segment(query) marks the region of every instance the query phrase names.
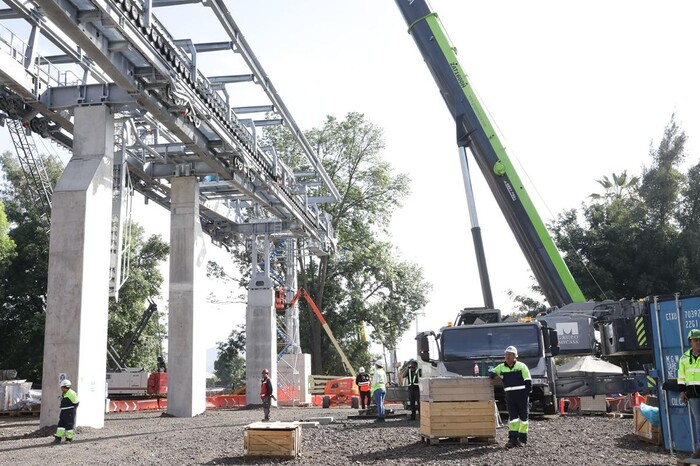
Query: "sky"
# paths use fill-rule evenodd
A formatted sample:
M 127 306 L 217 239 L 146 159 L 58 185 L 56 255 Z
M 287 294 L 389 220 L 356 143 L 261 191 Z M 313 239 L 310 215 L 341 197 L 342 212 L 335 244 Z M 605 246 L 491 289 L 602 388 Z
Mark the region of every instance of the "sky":
M 564 210 L 580 207 L 590 193 L 601 191 L 596 179 L 625 170 L 636 175 L 650 162 L 649 147 L 657 145 L 672 114 L 689 137 L 687 144 L 688 163 L 697 163 L 700 155 L 700 71 L 695 58 L 700 32 L 696 25 L 700 4 L 692 1 L 513 1 L 486 2 L 434 0 L 429 3 L 438 14 L 461 62 L 541 216 L 547 223 Z M 483 305 L 452 119 L 394 1 L 373 0 L 227 0 L 229 10 L 299 126 L 304 130 L 322 125 L 326 114 L 342 118 L 349 112 L 360 112 L 383 129 L 386 146 L 382 154 L 398 172 L 410 175 L 412 194 L 394 214 L 391 231 L 398 258 L 418 264 L 433 287 L 427 305 L 397 348 L 401 361 L 415 356 L 415 330 L 435 330 L 453 320 L 460 308 Z M 527 293 L 532 282 L 530 269 L 481 175 L 475 167 L 472 179 L 495 305 L 508 314 L 514 307 L 506 292 Z M 156 9 L 156 15 L 177 38 L 191 37 L 195 42 L 226 39 L 207 27 L 201 7 L 181 6 Z M 217 323 L 210 335 L 213 343 L 224 340 L 236 322 L 244 322 L 244 307 L 240 304 L 214 306 L 208 311 Z M 167 215 L 156 205 L 136 205 L 135 220 Z M 243 91 L 234 106 L 253 104 Z M 216 75 L 217 62 L 201 60 Z

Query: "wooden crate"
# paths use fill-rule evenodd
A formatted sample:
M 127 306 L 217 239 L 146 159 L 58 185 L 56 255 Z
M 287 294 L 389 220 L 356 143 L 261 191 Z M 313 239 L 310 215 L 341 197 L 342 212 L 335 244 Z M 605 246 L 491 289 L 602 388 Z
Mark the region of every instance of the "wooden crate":
M 246 426 L 244 433 L 244 456 L 282 457 L 291 458 L 295 458 L 300 454 L 301 448 L 301 427 L 298 422 L 257 422 Z
M 432 438 L 444 437 L 459 438 L 475 437 L 492 438 L 496 437 L 496 407 L 494 401 L 465 402 L 432 402 L 420 401 L 420 434 L 425 437 Z
M 420 400 L 431 402 L 444 402 L 491 401 L 495 399 L 494 396 L 493 384 L 490 378 L 486 377 L 456 377 L 440 377 L 424 378 L 419 381 L 420 393 Z
M 634 434 L 640 439 L 646 442 L 657 445 L 661 444 L 660 428 L 657 426 L 652 426 L 646 418 L 642 414 L 639 407 L 634 407 L 633 415 L 634 423 Z

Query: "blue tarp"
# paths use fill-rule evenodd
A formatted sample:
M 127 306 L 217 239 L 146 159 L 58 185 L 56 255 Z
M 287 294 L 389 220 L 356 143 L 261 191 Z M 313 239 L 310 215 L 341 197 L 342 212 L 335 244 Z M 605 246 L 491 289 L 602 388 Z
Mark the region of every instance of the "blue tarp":
M 639 407 L 641 413 L 648 422 L 653 426 L 658 427 L 660 424 L 660 419 L 659 408 L 650 406 L 642 402 Z

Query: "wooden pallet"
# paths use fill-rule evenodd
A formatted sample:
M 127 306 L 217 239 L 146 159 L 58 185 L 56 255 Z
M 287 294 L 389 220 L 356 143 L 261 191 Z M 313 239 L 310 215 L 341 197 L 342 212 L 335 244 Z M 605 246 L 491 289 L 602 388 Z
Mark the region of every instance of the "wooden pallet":
M 700 465 L 700 459 L 695 459 L 690 457 L 688 458 L 677 459 L 677 461 L 676 465 L 679 466 L 687 466 Z
M 495 437 L 432 437 L 424 435 L 421 435 L 421 442 L 430 445 L 453 444 L 487 445 L 496 443 Z

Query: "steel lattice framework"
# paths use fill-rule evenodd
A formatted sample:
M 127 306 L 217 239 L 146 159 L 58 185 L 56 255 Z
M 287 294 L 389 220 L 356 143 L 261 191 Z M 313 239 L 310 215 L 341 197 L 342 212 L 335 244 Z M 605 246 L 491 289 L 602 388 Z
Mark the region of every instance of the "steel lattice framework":
M 319 208 L 321 203 L 337 200 L 340 195 L 310 145 L 289 112 L 222 0 L 191 1 L 169 0 L 3 0 L 8 8 L 0 9 L 0 117 L 20 120 L 35 132 L 71 148 L 73 128 L 72 109 L 80 105 L 108 104 L 114 109 L 123 129 L 116 150 L 122 152 L 135 190 L 164 207 L 170 208 L 170 177 L 182 175 L 200 178 L 201 199 L 200 214 L 204 231 L 216 241 L 228 245 L 239 234 L 308 239 L 309 251 L 323 256 L 335 247 L 330 217 Z M 178 5 L 189 2 L 212 11 L 222 41 L 202 43 L 172 35 L 153 13 L 154 8 Z M 275 124 L 285 125 L 292 133 L 306 162 L 295 171 L 284 163 L 273 147 L 262 147 L 259 128 Z M 197 59 L 199 54 L 214 53 L 228 54 L 220 63 L 231 63 L 231 69 L 247 66 L 250 73 L 208 76 Z M 261 88 L 266 99 L 259 105 L 232 106 L 230 88 L 244 82 L 252 82 Z M 58 52 L 54 55 L 39 55 L 40 37 Z M 5 26 L 19 19 L 27 39 Z

